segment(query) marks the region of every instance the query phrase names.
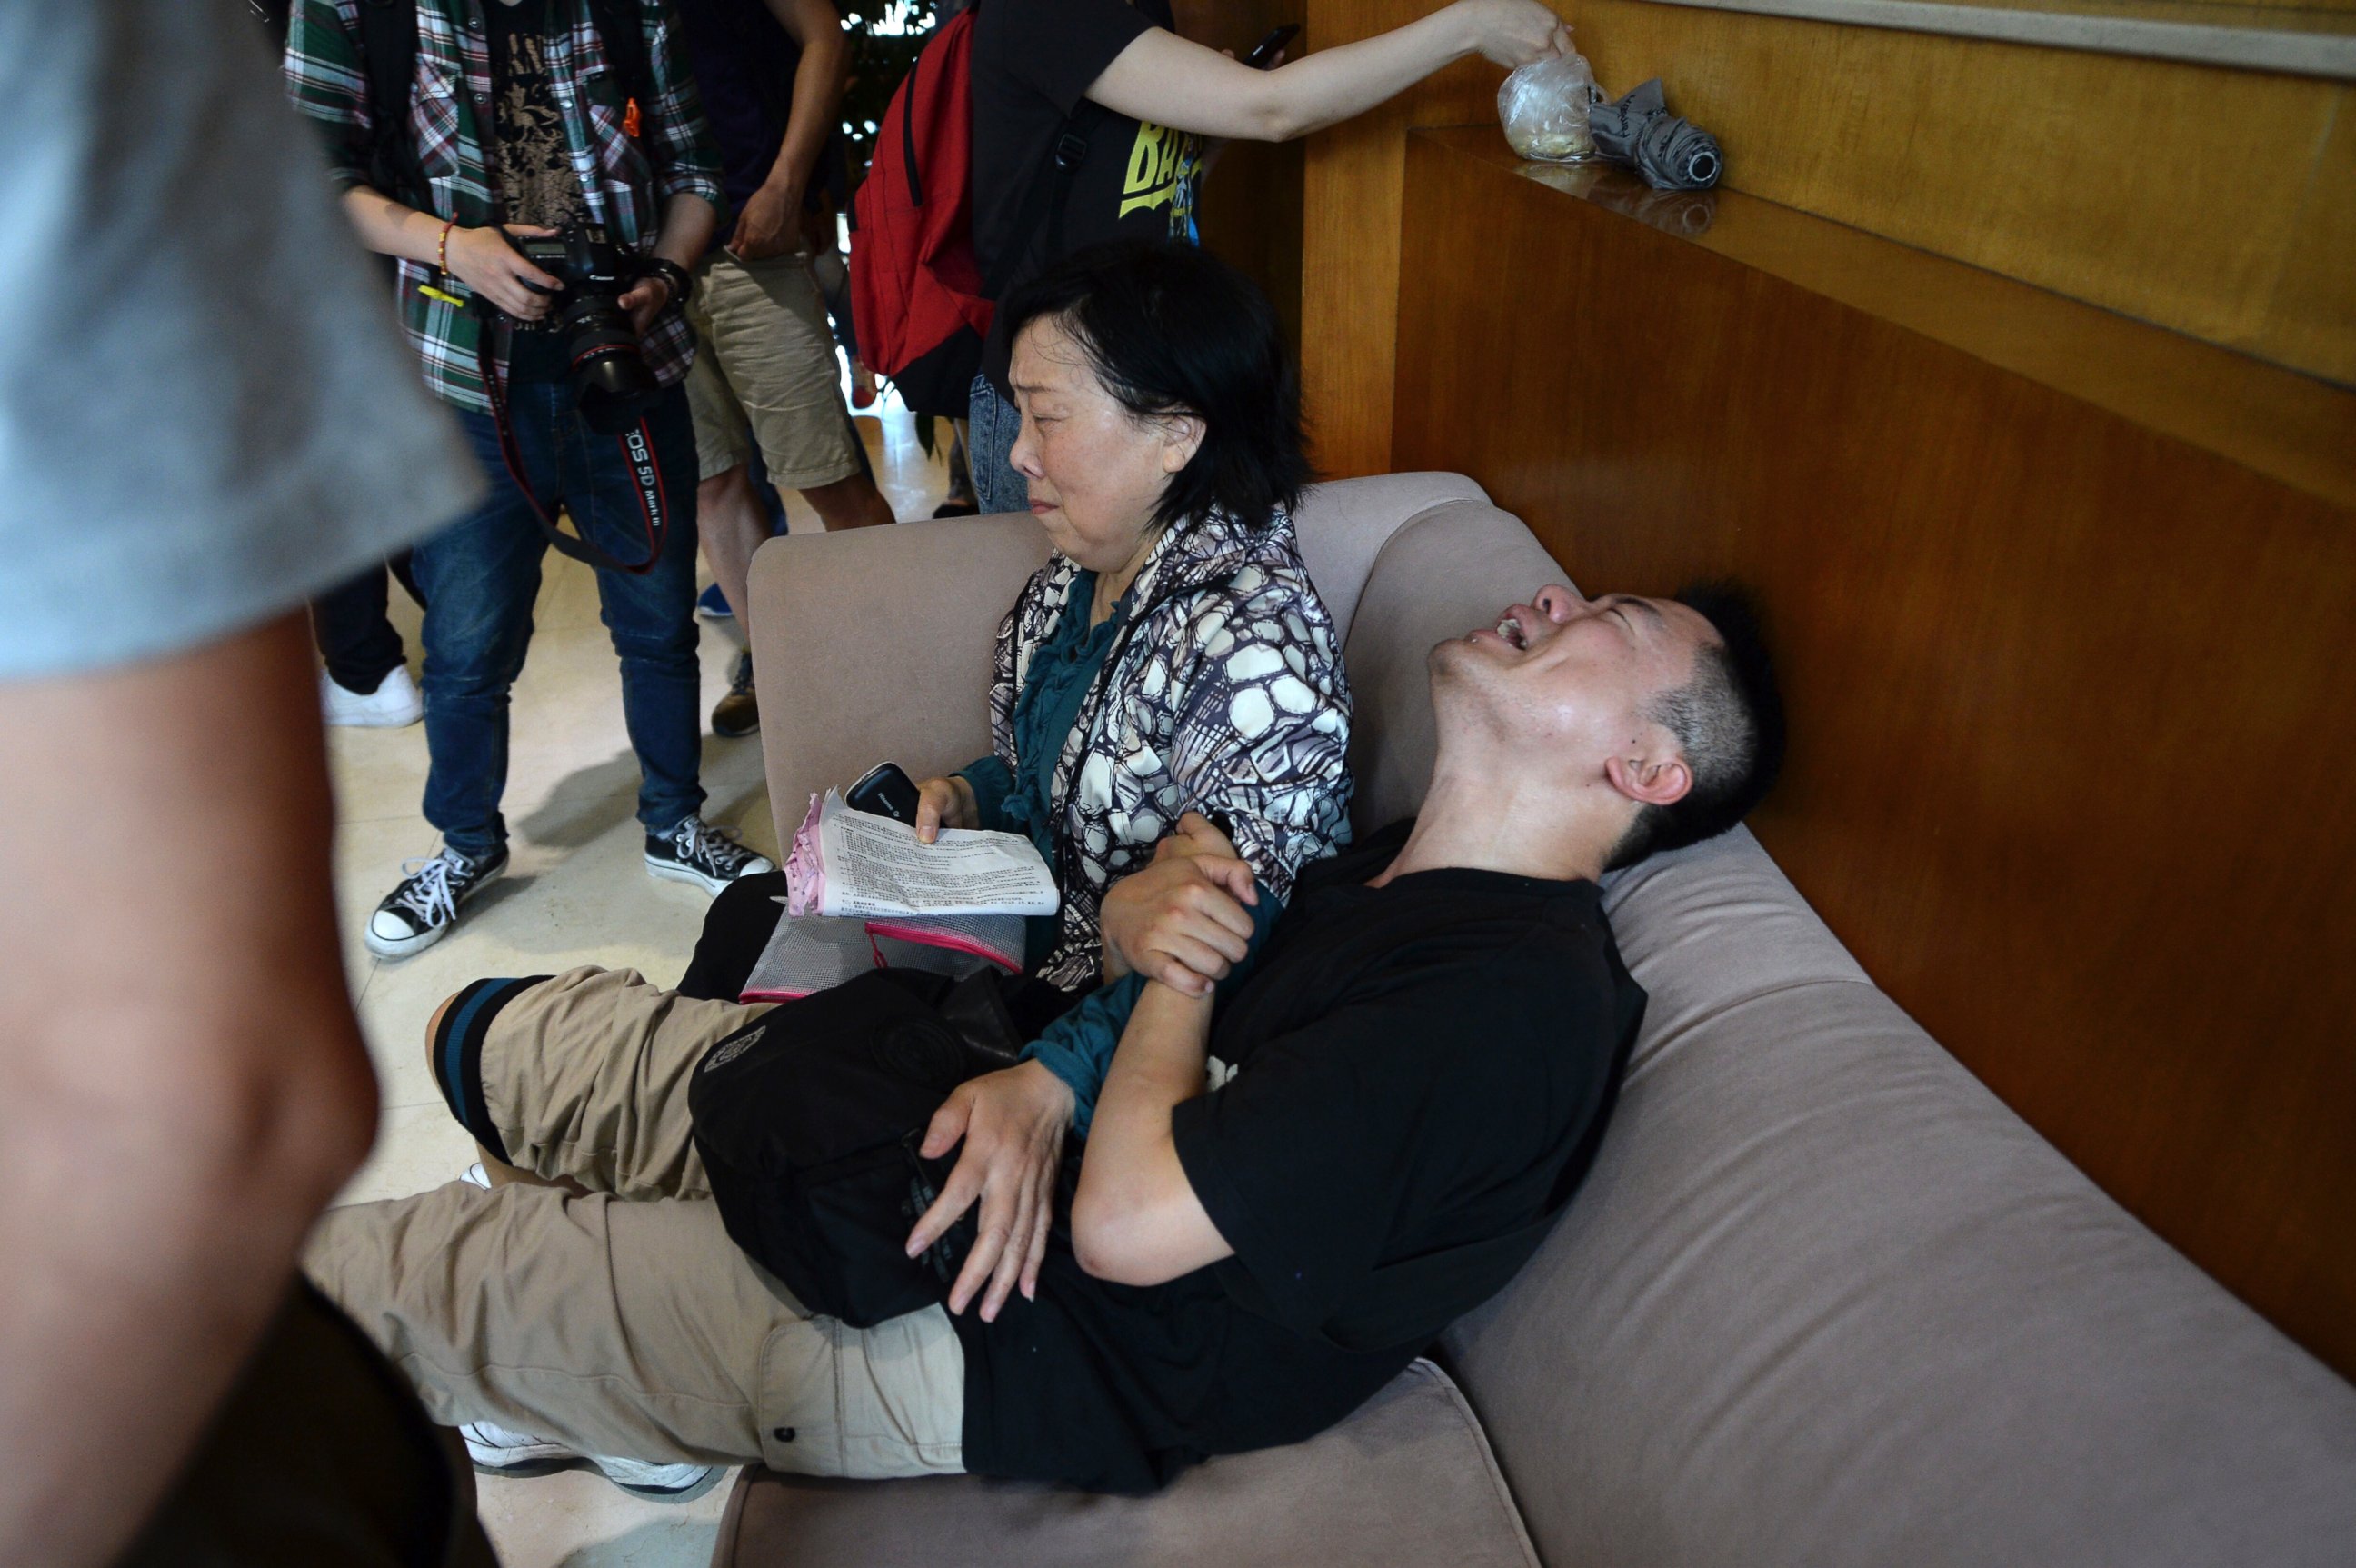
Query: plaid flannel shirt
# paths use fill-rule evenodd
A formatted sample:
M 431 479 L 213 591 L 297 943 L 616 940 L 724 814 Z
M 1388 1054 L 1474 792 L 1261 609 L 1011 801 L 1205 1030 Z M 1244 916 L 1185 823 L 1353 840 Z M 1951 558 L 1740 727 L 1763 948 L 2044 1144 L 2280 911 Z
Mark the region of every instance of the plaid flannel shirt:
M 593 218 L 623 247 L 644 254 L 658 239 L 663 202 L 685 193 L 723 204 L 717 156 L 693 81 L 681 54 L 669 0 L 642 0 L 652 101 L 640 102 L 644 146 L 625 133 L 625 99 L 584 0 L 552 0 L 546 62 L 572 161 Z M 491 60 L 482 6 L 498 0 L 418 0 L 417 73 L 407 125 L 434 215 L 471 228 L 504 218 L 487 147 L 492 102 Z M 298 0 L 292 10 L 283 71 L 295 108 L 325 127 L 334 177 L 341 188 L 369 184 L 369 162 L 375 113 L 359 46 L 360 0 Z M 402 324 L 422 359 L 428 386 L 447 403 L 481 413 L 489 407 L 478 366 L 479 317 L 421 292 L 428 284 L 463 299 L 471 291 L 429 263 L 399 261 L 399 309 Z M 695 351 L 694 337 L 675 301 L 648 332 L 641 346 L 659 380 L 668 386 L 684 377 Z M 494 342 L 503 375 L 505 343 Z

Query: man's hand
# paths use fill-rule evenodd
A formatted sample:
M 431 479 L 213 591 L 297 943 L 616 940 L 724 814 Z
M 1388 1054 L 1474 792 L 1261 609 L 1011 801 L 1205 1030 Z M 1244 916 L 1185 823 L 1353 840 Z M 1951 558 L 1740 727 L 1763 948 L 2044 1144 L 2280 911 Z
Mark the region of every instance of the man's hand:
M 508 242 L 497 227 L 453 228 L 446 246 L 450 274 L 501 310 L 519 319 L 538 320 L 551 309 L 551 295 L 562 287 L 562 280 L 533 265 Z M 505 232 L 524 238 L 549 237 L 558 231 L 540 225 L 508 224 Z
M 979 825 L 979 808 L 970 784 L 961 777 L 951 777 L 929 779 L 919 785 L 919 803 L 915 825 L 920 843 L 936 843 L 940 830 L 971 828 Z
M 771 182 L 762 186 L 745 201 L 725 249 L 742 262 L 761 261 L 797 250 L 801 241 L 800 216 L 804 194 L 800 188 Z
M 961 1314 L 987 1281 L 980 1316 L 991 1323 L 1017 1285 L 1026 1299 L 1035 1298 L 1038 1272 L 1046 1248 L 1062 1143 L 1075 1109 L 1073 1091 L 1044 1067 L 1033 1060 L 967 1081 L 936 1112 L 920 1150 L 925 1158 L 940 1158 L 962 1138 L 965 1147 L 939 1197 L 917 1222 L 907 1241 L 907 1255 L 916 1256 L 946 1232 L 980 1198 L 979 1236 L 948 1298 L 950 1312 Z
M 648 274 L 619 296 L 616 302 L 630 317 L 634 332 L 642 338 L 651 328 L 656 319 L 671 300 L 671 285 L 668 279 L 658 274 Z
M 1231 843 L 1205 816 L 1190 811 L 1180 820 L 1178 831 L 1160 842 L 1151 865 L 1121 880 L 1108 891 L 1099 909 L 1106 975 L 1112 980 L 1136 971 L 1190 997 L 1204 997 L 1248 955 L 1254 922 L 1248 908 L 1258 901 L 1252 868 L 1237 856 Z

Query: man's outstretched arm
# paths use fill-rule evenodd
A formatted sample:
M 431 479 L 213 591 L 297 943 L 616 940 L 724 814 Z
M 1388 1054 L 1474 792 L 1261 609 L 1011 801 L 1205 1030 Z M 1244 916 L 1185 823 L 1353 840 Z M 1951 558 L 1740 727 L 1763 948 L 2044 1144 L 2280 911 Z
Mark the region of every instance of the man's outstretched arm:
M 1100 1279 L 1137 1286 L 1162 1283 L 1231 1255 L 1234 1250 L 1213 1224 L 1182 1166 L 1173 1138 L 1173 1112 L 1177 1105 L 1205 1093 L 1212 1000 L 1186 996 L 1156 980 L 1146 984 L 1124 1032 L 1097 1106 L 1073 1211 L 1073 1248 L 1082 1269 Z
M 329 879 L 331 815 L 308 635 L 299 613 L 187 654 L 106 673 L 0 684 L 0 1562 L 79 1567 L 108 1563 L 145 1520 L 287 1288 L 296 1251 L 313 1218 L 362 1160 L 374 1129 L 375 1084 L 343 983 Z

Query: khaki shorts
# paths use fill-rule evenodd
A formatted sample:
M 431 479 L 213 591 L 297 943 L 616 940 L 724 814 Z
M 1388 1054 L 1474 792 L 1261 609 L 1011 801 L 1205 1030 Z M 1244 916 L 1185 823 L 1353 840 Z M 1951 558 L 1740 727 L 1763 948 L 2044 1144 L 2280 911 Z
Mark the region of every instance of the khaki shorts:
M 585 1453 L 663 1462 L 763 1463 L 780 1471 L 859 1479 L 961 1471 L 964 1353 L 945 1311 L 937 1305 L 862 1330 L 810 1313 L 729 1240 L 692 1144 L 686 1090 L 705 1050 L 767 1009 L 677 997 L 629 972 L 579 969 L 517 993 L 475 1036 L 459 1100 L 481 1110 L 479 1131 L 517 1166 L 589 1189 L 585 1197 L 545 1186 L 505 1185 L 487 1191 L 455 1181 L 417 1197 L 329 1210 L 314 1232 L 304 1267 L 413 1380 L 429 1412 L 445 1425 L 482 1419 Z
M 686 314 L 701 342 L 686 382 L 703 479 L 748 461 L 756 439 L 772 483 L 781 489 L 809 490 L 850 478 L 861 470 L 851 423 L 841 399 L 835 345 L 806 250 L 747 263 L 715 249 L 700 265 Z

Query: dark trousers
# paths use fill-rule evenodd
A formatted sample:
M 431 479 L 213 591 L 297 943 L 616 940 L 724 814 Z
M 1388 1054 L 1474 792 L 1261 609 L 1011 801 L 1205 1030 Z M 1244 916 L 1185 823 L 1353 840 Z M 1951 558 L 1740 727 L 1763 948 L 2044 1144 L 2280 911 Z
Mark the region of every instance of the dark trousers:
M 428 605 L 423 627 L 424 721 L 430 759 L 423 813 L 450 848 L 477 858 L 498 849 L 508 833 L 498 808 L 509 769 L 509 690 L 524 665 L 547 541 L 504 461 L 491 415 L 462 412 L 460 421 L 489 479 L 491 490 L 472 514 L 414 549 L 412 564 Z M 637 815 L 650 832 L 664 832 L 701 809 L 700 665 L 692 607 L 695 591 L 697 453 L 684 392 L 668 388 L 647 418 L 671 514 L 660 559 L 646 575 L 598 570 L 601 617 L 619 660 L 626 726 L 643 775 Z M 525 477 L 550 516 L 563 507 L 582 535 L 617 560 L 635 563 L 647 553 L 639 501 L 616 439 L 593 434 L 575 413 L 564 382 L 519 382 L 509 388 L 509 413 Z
M 403 644 L 388 618 L 388 570 L 380 564 L 315 598 L 310 607 L 315 641 L 331 676 L 344 689 L 362 694 L 373 693 L 388 675 L 404 660 Z

